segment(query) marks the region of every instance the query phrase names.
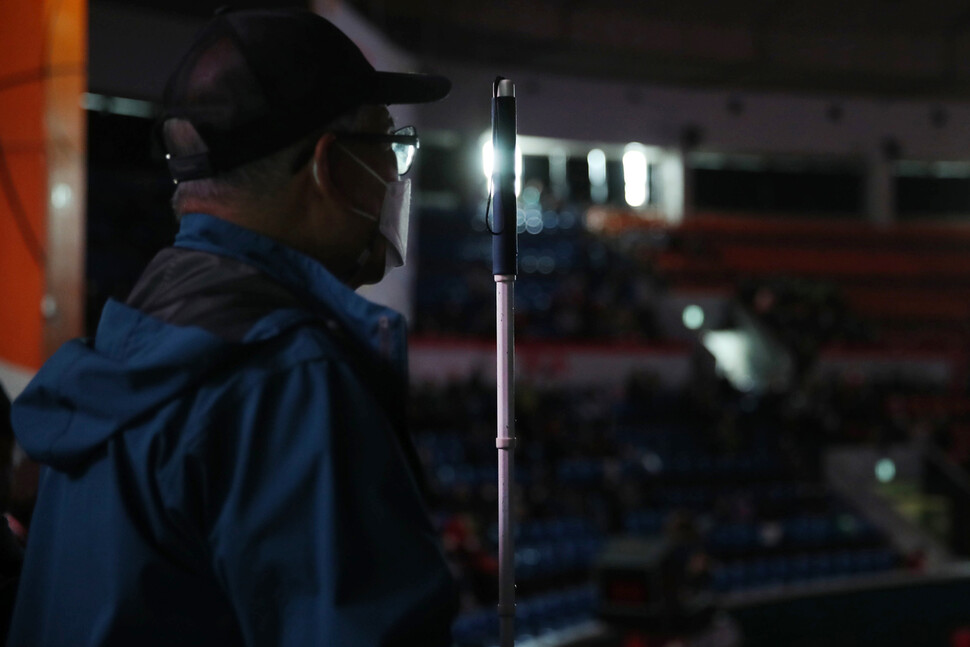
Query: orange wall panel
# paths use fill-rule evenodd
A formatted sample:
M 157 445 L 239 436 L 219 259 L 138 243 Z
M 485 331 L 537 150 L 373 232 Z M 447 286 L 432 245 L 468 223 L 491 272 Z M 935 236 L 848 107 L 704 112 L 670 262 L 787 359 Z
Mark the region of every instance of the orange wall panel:
M 44 4 L 35 2 L 0 2 L 0 42 L 4 43 L 0 64 L 0 207 L 0 357 L 16 364 L 33 368 L 40 364 L 43 322 L 39 303 L 43 293 L 43 260 L 33 257 L 25 237 L 42 242 L 46 237 L 44 196 L 46 192 L 46 159 L 43 122 L 44 100 L 44 80 L 41 72 L 44 35 Z
M 86 83 L 87 0 L 47 0 L 43 2 L 0 2 L 0 358 L 27 368 L 37 368 L 52 350 L 52 335 L 58 343 L 80 333 L 79 303 L 83 303 L 83 231 L 84 168 L 85 148 L 83 114 L 79 103 Z M 52 214 L 48 197 L 53 178 L 70 186 L 76 199 L 73 208 Z M 44 294 L 55 294 L 64 305 L 56 316 L 44 318 L 40 309 Z M 50 236 L 49 218 L 69 235 Z
M 0 4 L 0 43 L 3 43 L 3 54 L 0 58 L 0 74 L 6 75 L 12 72 L 20 73 L 26 70 L 36 69 L 39 65 L 44 44 L 43 36 L 45 21 L 45 2 L 6 1 Z
M 43 236 L 44 195 L 46 187 L 46 169 L 45 156 L 42 151 L 16 153 L 6 152 L 6 168 L 12 181 L 4 184 L 5 193 L 13 186 L 24 210 L 15 216 L 8 199 L 0 204 L 0 357 L 21 366 L 33 368 L 39 365 L 41 359 L 43 319 L 41 315 L 40 300 L 43 293 L 43 260 L 34 257 L 25 241 L 23 228 L 25 224 L 33 231 L 26 236 Z M 18 220 L 25 215 L 29 218 L 27 224 Z

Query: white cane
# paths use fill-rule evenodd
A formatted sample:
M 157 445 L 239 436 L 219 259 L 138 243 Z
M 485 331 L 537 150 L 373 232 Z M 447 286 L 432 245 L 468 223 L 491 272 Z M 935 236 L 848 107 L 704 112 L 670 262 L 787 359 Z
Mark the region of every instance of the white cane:
M 515 153 L 516 125 L 514 83 L 499 76 L 493 85 L 492 122 L 493 159 L 492 194 L 493 273 L 496 285 L 497 399 L 498 498 L 499 550 L 499 595 L 498 608 L 501 647 L 513 647 L 515 632 L 514 546 L 512 504 L 515 433 L 514 406 L 514 349 L 513 292 L 517 269 L 517 223 L 515 185 Z

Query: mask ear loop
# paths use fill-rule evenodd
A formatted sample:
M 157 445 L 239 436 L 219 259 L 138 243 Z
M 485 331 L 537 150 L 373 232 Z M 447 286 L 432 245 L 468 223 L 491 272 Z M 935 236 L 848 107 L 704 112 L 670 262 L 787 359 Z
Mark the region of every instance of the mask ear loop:
M 345 275 L 344 280 L 348 280 L 360 272 L 369 260 L 372 254 L 369 244 L 361 253 L 356 260 L 353 268 Z M 313 160 L 312 168 L 312 172 L 314 179 L 318 186 L 322 187 L 322 183 L 319 176 L 319 168 L 316 160 Z M 360 210 L 352 209 L 352 210 L 374 221 L 378 221 L 378 219 Z M 352 154 L 348 150 L 344 149 L 348 154 L 366 168 L 370 169 Z M 379 235 L 379 231 L 375 231 L 375 236 Z
M 348 270 L 342 277 L 342 281 L 346 282 L 358 274 L 365 266 L 372 255 L 369 247 L 364 249 L 356 260 L 353 267 Z
M 345 152 L 348 156 L 356 162 L 378 180 L 382 185 L 386 186 L 390 183 L 380 176 L 376 171 L 345 147 L 338 142 L 335 142 L 335 145 Z
M 485 214 L 485 223 L 487 230 L 491 235 L 495 236 L 500 235 L 503 231 L 495 231 L 492 226 L 489 220 L 489 214 L 491 206 L 493 194 L 493 184 L 490 180 L 490 188 L 489 193 L 487 199 Z

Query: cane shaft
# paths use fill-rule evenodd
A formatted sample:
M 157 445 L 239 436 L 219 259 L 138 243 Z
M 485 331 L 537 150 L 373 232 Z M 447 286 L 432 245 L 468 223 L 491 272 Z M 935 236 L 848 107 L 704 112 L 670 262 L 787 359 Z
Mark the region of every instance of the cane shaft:
M 499 596 L 500 647 L 511 647 L 514 643 L 515 599 L 514 572 L 514 537 L 512 499 L 514 488 L 514 455 L 515 433 L 514 402 L 514 342 L 513 311 L 514 276 L 496 276 L 497 346 L 497 407 L 498 417 L 496 445 L 498 452 Z

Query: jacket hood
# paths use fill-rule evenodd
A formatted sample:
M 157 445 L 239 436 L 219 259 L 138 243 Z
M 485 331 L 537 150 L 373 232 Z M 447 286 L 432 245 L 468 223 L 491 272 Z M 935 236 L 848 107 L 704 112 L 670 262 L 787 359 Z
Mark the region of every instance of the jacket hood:
M 155 416 L 167 403 L 202 384 L 212 372 L 248 353 L 241 346 L 267 340 L 314 316 L 317 305 L 339 318 L 344 328 L 362 344 L 406 374 L 406 341 L 403 318 L 396 312 L 368 301 L 335 279 L 316 261 L 271 239 L 206 214 L 184 215 L 174 247 L 235 259 L 301 296 L 299 307 L 277 309 L 257 321 L 242 339 L 230 339 L 194 325 L 175 325 L 110 299 L 102 314 L 95 340 L 75 340 L 66 344 L 51 357 L 12 406 L 12 419 L 19 444 L 33 459 L 64 471 L 82 463 L 117 431 L 132 426 L 139 418 Z M 186 279 L 182 283 L 187 287 L 195 281 Z
M 50 358 L 14 403 L 12 417 L 18 442 L 33 460 L 64 470 L 81 463 L 116 432 L 141 416 L 150 416 L 166 403 L 199 382 L 202 377 L 228 358 L 235 345 L 199 328 L 170 326 L 115 301 L 109 301 L 105 308 L 95 342 L 79 339 L 66 343 Z

